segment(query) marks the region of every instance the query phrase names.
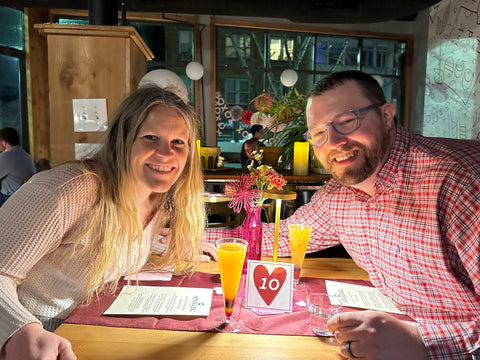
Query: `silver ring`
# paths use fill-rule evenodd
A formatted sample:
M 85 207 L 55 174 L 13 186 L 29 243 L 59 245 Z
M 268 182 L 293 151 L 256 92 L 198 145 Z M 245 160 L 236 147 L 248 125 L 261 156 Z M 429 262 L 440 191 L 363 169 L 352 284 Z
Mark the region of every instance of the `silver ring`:
M 354 359 L 357 357 L 352 353 L 351 346 L 352 341 L 348 341 L 347 343 L 346 341 L 345 349 L 349 357 L 350 358 Z

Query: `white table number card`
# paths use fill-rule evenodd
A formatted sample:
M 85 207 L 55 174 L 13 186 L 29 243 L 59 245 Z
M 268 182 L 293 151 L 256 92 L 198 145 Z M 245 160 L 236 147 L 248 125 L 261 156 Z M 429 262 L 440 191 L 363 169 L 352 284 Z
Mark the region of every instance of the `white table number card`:
M 248 260 L 247 273 L 245 303 L 246 308 L 268 309 L 278 311 L 292 312 L 293 298 L 293 264 L 287 263 L 272 262 Z

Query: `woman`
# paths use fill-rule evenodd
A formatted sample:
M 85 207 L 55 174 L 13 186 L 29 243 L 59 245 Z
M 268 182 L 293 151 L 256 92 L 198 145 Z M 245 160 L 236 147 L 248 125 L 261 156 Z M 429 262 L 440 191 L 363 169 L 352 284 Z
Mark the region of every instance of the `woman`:
M 241 149 L 241 160 L 243 168 L 247 168 L 252 162 L 251 156 L 252 152 L 258 148 L 258 146 L 264 145 L 260 141 L 264 134 L 263 126 L 258 124 L 252 126 L 250 130 L 252 135 L 252 137 L 244 142 Z
M 198 121 L 193 109 L 172 92 L 156 87 L 142 87 L 131 94 L 118 108 L 102 148 L 90 159 L 65 164 L 37 174 L 10 198 L 0 210 L 0 342 L 5 359 L 29 359 L 35 356 L 44 359 L 76 359 L 68 341 L 48 331 L 53 331 L 79 303 L 106 289 L 114 290 L 122 274 L 136 272 L 144 264 L 151 252 L 153 237 L 168 225 L 170 242 L 164 257 L 164 263 L 181 264 L 187 255 L 195 265 L 199 260 L 201 246 L 200 239 L 206 222 L 203 201 L 203 182 L 195 144 Z

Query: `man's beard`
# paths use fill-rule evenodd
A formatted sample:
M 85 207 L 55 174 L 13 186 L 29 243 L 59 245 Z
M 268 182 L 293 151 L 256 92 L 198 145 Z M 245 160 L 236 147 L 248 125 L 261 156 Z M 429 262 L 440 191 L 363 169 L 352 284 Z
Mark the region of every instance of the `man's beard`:
M 370 177 L 382 163 L 389 148 L 390 138 L 388 132 L 383 131 L 382 135 L 378 142 L 376 142 L 368 146 L 358 143 L 354 144 L 342 149 L 338 153 L 348 152 L 354 150 L 358 152 L 357 156 L 359 157 L 363 156 L 364 160 L 362 164 L 358 165 L 353 165 L 349 167 L 336 167 L 334 157 L 330 155 L 325 164 L 322 164 L 326 170 L 342 184 L 348 186 L 352 186 L 361 183 Z

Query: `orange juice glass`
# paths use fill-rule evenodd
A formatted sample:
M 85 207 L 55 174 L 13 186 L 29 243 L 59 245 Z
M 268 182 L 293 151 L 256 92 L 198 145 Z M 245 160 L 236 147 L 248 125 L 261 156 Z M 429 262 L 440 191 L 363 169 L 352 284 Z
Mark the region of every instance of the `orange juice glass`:
M 216 242 L 219 261 L 220 274 L 225 308 L 225 316 L 219 316 L 214 319 L 214 325 L 217 330 L 225 332 L 237 332 L 243 327 L 242 323 L 232 317 L 235 300 L 242 272 L 243 265 L 248 244 L 248 242 L 239 238 L 223 238 Z
M 291 253 L 291 260 L 294 265 L 294 284 L 295 286 L 299 284 L 299 279 L 301 270 L 304 260 L 305 254 L 308 244 L 311 232 L 311 226 L 300 224 L 289 224 L 289 237 Z

